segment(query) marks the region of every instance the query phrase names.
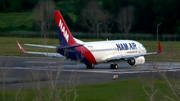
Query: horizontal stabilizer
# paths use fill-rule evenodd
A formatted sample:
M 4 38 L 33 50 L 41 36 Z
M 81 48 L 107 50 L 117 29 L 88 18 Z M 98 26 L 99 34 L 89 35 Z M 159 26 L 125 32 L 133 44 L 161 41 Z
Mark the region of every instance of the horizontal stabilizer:
M 78 44 L 66 45 L 67 46 L 61 45 L 59 47 L 60 49 L 71 48 L 81 46 L 84 44 L 80 44 L 76 43 Z M 56 47 L 54 46 L 41 45 L 31 44 L 23 44 L 25 45 L 32 46 L 45 48 L 49 48 L 56 49 Z
M 23 44 L 25 45 L 38 47 L 49 48 L 55 49 L 57 47 L 53 46 L 42 45 L 30 44 Z
M 61 46 L 61 45 L 57 47 L 60 49 L 61 49 L 74 48 L 74 47 L 83 46 L 83 44 L 73 44 L 71 45 Z
M 44 55 L 45 56 L 58 57 L 63 57 L 61 54 L 57 53 L 53 53 L 41 52 L 34 52 L 28 51 L 25 53 L 35 54 Z
M 16 41 L 16 42 L 21 52 L 26 53 L 26 52 L 17 40 Z
M 17 44 L 21 52 L 26 53 L 32 54 L 36 54 L 48 56 L 57 57 L 64 57 L 60 54 L 58 53 L 54 53 L 40 52 L 35 52 L 29 51 L 25 51 L 18 41 L 16 41 Z M 40 47 L 51 48 L 55 48 L 57 47 L 50 46 L 46 47 L 48 46 L 42 45 L 38 45 L 30 44 L 26 44 L 24 45 L 35 46 Z

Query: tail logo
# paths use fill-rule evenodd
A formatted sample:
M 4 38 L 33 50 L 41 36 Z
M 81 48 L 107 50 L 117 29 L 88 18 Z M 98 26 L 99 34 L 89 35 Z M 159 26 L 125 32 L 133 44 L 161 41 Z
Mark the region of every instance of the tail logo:
M 65 27 L 64 27 L 62 22 L 60 18 L 59 25 L 59 26 L 62 32 L 64 37 L 65 37 L 65 38 L 68 43 L 69 37 L 68 33 L 67 35 L 67 30 L 65 30 Z

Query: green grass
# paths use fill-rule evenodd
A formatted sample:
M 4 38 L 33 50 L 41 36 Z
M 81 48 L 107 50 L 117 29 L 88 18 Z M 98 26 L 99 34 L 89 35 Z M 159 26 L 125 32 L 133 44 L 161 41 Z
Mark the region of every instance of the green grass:
M 40 55 L 24 54 L 20 52 L 20 51 L 16 43 L 16 40 L 18 40 L 24 49 L 30 51 L 49 52 L 57 52 L 54 50 L 45 48 L 41 48 L 28 46 L 22 45 L 26 43 L 37 44 L 45 44 L 44 41 L 44 39 L 40 38 L 26 38 L 10 37 L 0 37 L 0 55 L 3 56 L 1 55 L 8 56 L 42 56 Z M 47 39 L 48 42 L 47 45 L 53 45 L 55 46 L 59 44 L 57 43 L 59 43 L 57 39 Z
M 42 38 L 28 38 L 10 37 L 0 37 L 0 55 L 9 56 L 39 56 L 41 55 L 24 54 L 20 52 L 16 44 L 16 40 L 18 40 L 22 46 L 23 46 L 25 50 L 30 51 L 37 51 L 44 52 L 42 51 L 49 52 L 56 52 L 56 51 L 52 49 L 42 48 L 28 46 L 22 45 L 26 43 L 35 44 L 45 44 L 55 46 L 59 45 L 59 43 L 58 39 L 46 39 L 47 43 L 44 43 L 44 39 Z M 164 51 L 160 54 L 156 55 L 146 56 L 146 60 L 151 61 L 170 61 L 179 62 L 180 60 L 180 42 L 176 41 L 165 41 L 161 42 L 162 51 Z M 156 52 L 158 48 L 157 43 L 156 41 L 138 41 L 142 43 L 147 50 L 147 52 Z M 96 39 L 81 39 L 81 40 L 86 42 L 89 41 L 99 41 Z
M 32 28 L 33 22 L 31 14 L 31 12 L 26 12 L 22 13 L 0 13 L 0 20 L 1 24 L 0 25 L 0 29 L 5 31 L 9 30 L 13 31 L 11 30 L 20 30 L 18 31 L 25 30 L 31 30 Z
M 162 100 L 164 101 L 165 100 L 170 101 L 169 99 L 164 97 L 166 95 L 174 99 L 175 100 L 177 100 L 170 89 L 170 87 L 166 84 L 165 80 L 161 79 L 152 79 L 154 80 L 142 78 L 138 77 L 140 78 L 132 78 L 107 82 L 92 84 L 81 84 L 76 87 L 78 97 L 77 97 L 76 101 L 142 101 L 149 100 L 149 98 L 145 92 L 144 90 L 145 89 L 149 94 L 151 94 L 157 90 L 153 97 L 156 101 Z M 21 96 L 25 95 L 23 101 L 31 101 L 37 97 L 39 91 L 35 89 L 25 89 L 27 90 L 22 89 L 19 94 L 20 98 L 19 101 L 22 100 L 23 97 Z M 19 90 L 6 90 L 5 93 L 5 97 L 6 101 L 10 101 L 14 100 L 15 97 L 18 91 Z M 43 97 L 43 99 L 47 99 L 51 96 L 48 87 L 44 88 L 40 88 L 41 92 L 45 97 Z M 61 89 L 61 93 L 58 95 L 62 97 L 62 96 L 65 92 L 64 88 L 66 87 L 65 86 L 57 87 L 56 90 L 60 91 Z M 72 95 L 70 97 L 70 101 L 74 100 L 73 99 L 74 93 L 74 89 L 71 93 L 67 93 L 68 95 Z M 0 100 L 2 101 L 3 99 L 2 95 L 2 91 L 0 91 Z M 67 101 L 68 100 L 64 97 L 63 96 L 63 101 Z M 154 83 L 151 84 L 152 80 Z M 153 86 L 153 88 L 150 87 Z
M 121 100 L 128 101 L 126 100 L 133 101 L 144 101 L 148 98 L 146 94 L 143 90 L 142 85 L 144 85 L 146 90 L 150 93 L 150 90 L 148 85 L 144 84 L 141 83 L 140 79 L 134 78 L 132 79 L 127 79 L 110 82 L 105 83 L 95 84 L 82 85 L 78 86 L 80 92 L 79 93 L 80 96 L 79 96 L 77 100 L 80 101 L 85 101 L 83 100 L 90 101 L 123 101 Z M 168 92 L 168 95 L 171 95 L 170 90 L 163 80 L 161 79 L 154 79 L 155 82 L 154 87 L 155 85 L 154 89 L 158 89 L 163 92 Z M 158 91 L 157 95 L 153 96 L 157 99 L 161 98 L 164 96 L 159 96 Z M 87 93 L 84 93 L 85 92 Z

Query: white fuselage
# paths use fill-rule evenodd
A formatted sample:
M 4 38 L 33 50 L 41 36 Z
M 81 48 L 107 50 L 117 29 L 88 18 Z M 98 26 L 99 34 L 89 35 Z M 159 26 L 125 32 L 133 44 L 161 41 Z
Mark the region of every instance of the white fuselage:
M 116 40 L 112 41 L 103 41 L 91 42 L 87 42 L 83 43 L 86 45 L 84 45 L 93 55 L 94 56 L 97 63 L 102 62 L 106 62 L 106 59 L 118 56 L 120 58 L 124 56 L 133 55 L 146 54 L 146 50 L 142 44 L 136 41 L 128 40 Z

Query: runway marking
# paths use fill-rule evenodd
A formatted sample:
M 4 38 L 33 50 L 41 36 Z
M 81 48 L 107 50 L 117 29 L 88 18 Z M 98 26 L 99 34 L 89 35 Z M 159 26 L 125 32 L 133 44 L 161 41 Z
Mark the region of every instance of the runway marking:
M 158 72 L 169 72 L 167 71 L 171 72 L 169 71 L 173 72 L 180 71 L 180 68 L 176 69 L 166 69 L 152 70 L 109 70 L 111 69 L 107 70 L 99 69 L 98 71 L 96 70 L 88 70 L 90 69 L 84 70 L 80 70 L 70 69 L 72 70 L 65 69 L 61 68 L 63 69 L 60 71 L 71 72 L 79 72 L 94 73 L 99 73 L 114 74 L 130 74 L 139 73 L 143 73 Z M 35 66 L 31 67 L 0 67 L 1 68 L 14 69 L 18 69 L 33 70 L 31 69 L 36 70 L 50 70 L 48 69 L 56 71 L 57 69 L 58 68 L 54 66 L 50 68 L 48 67 L 38 67 Z
M 148 70 L 134 71 L 127 71 L 129 70 L 125 71 L 115 71 L 117 72 L 111 71 L 92 71 L 78 70 L 73 70 L 75 72 L 81 72 L 94 73 L 101 73 L 114 74 L 129 74 L 140 73 L 144 73 L 157 72 L 165 72 L 170 71 L 175 72 L 176 71 L 180 71 L 180 70 L 154 70 L 150 71 L 152 70 Z M 62 70 L 65 71 L 70 71 L 68 72 L 73 71 L 71 70 Z
M 48 63 L 53 64 L 57 64 L 59 62 L 55 62 L 43 61 L 27 61 L 24 63 Z

